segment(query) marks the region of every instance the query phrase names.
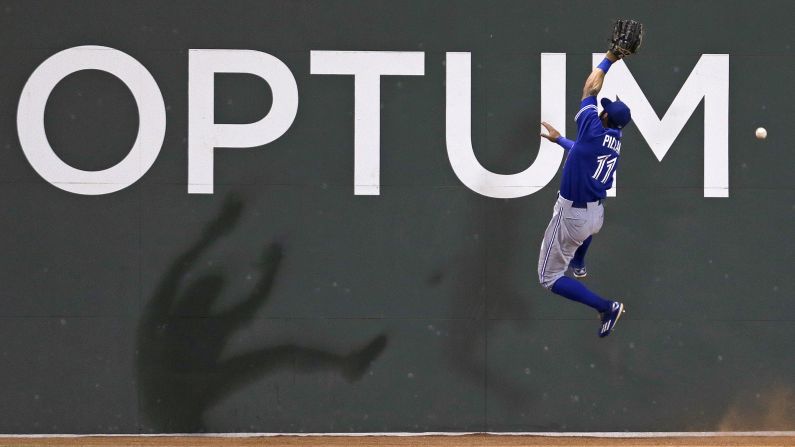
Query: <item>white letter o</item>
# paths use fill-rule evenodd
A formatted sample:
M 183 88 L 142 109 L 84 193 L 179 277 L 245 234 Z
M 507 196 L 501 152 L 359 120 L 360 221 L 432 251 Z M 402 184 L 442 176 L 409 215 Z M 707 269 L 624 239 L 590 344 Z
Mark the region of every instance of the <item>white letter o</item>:
M 159 153 L 165 136 L 166 122 L 165 107 L 161 92 L 156 82 L 147 69 L 132 57 L 116 49 L 99 46 L 80 46 L 64 50 L 45 60 L 32 74 L 22 91 L 17 114 L 17 126 L 21 147 L 26 157 L 37 173 L 54 186 L 69 192 L 86 195 L 98 195 L 116 192 L 134 183 L 144 175 L 153 164 Z M 98 171 L 84 171 L 68 165 L 55 154 L 46 137 L 44 122 L 46 103 L 52 90 L 65 77 L 75 72 L 88 69 L 100 70 L 112 74 L 121 80 L 131 92 L 137 104 L 139 117 L 139 128 L 135 142 L 126 157 L 119 163 L 107 169 Z

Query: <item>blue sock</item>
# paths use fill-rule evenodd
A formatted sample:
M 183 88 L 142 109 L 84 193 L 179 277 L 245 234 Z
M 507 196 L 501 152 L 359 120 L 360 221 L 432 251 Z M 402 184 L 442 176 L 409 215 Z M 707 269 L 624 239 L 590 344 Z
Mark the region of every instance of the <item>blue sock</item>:
M 584 259 L 592 240 L 592 236 L 587 237 L 576 251 L 570 263 L 571 268 L 582 268 L 586 265 Z
M 611 302 L 602 298 L 589 290 L 581 282 L 565 276 L 558 279 L 552 286 L 551 291 L 568 299 L 582 303 L 596 309 L 599 313 L 604 312 L 610 309 Z

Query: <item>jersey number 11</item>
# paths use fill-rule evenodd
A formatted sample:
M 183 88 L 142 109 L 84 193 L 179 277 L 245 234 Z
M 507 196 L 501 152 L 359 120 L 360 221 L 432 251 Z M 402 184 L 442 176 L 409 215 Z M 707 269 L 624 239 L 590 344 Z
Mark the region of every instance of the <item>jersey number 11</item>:
M 597 168 L 592 177 L 592 178 L 601 181 L 604 185 L 610 177 L 615 166 L 617 158 L 610 159 L 609 155 L 597 156 L 598 165 Z M 603 176 L 601 180 L 599 180 L 599 177 L 605 169 L 605 165 L 607 167 L 606 171 Z

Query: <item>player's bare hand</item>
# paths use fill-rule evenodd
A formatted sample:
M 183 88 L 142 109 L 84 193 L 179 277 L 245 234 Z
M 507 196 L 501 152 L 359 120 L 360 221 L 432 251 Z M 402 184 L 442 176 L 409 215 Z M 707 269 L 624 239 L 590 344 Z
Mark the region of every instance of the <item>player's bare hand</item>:
M 542 132 L 540 135 L 541 137 L 545 138 L 551 142 L 556 143 L 558 138 L 561 136 L 560 132 L 548 123 L 546 122 L 541 122 L 541 125 L 545 128 L 547 132 L 546 134 Z

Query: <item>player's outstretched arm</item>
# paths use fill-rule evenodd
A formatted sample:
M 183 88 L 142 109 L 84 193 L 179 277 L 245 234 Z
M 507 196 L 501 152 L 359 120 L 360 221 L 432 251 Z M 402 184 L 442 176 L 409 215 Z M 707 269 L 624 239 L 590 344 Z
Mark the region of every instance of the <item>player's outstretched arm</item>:
M 619 58 L 610 51 L 606 51 L 605 58 L 597 67 L 595 67 L 587 79 L 583 88 L 583 95 L 581 99 L 584 99 L 591 96 L 596 96 L 601 90 L 607 70 L 611 64 L 617 61 Z
M 546 134 L 542 132 L 540 136 L 550 141 L 550 142 L 557 143 L 557 139 L 562 136 L 559 131 L 552 126 L 548 123 L 542 120 L 541 125 L 546 129 L 547 133 Z
M 560 134 L 561 133 L 547 122 L 541 122 L 541 125 L 545 128 L 547 132 L 546 134 L 542 132 L 540 136 L 548 140 L 561 146 L 566 150 L 570 150 L 574 144 L 574 141 L 567 139 Z
M 597 95 L 602 87 L 605 75 L 612 64 L 622 58 L 635 53 L 640 48 L 643 37 L 643 26 L 640 22 L 633 20 L 622 20 L 615 21 L 613 27 L 610 48 L 605 54 L 605 58 L 591 73 L 587 79 L 584 86 L 582 99 Z

